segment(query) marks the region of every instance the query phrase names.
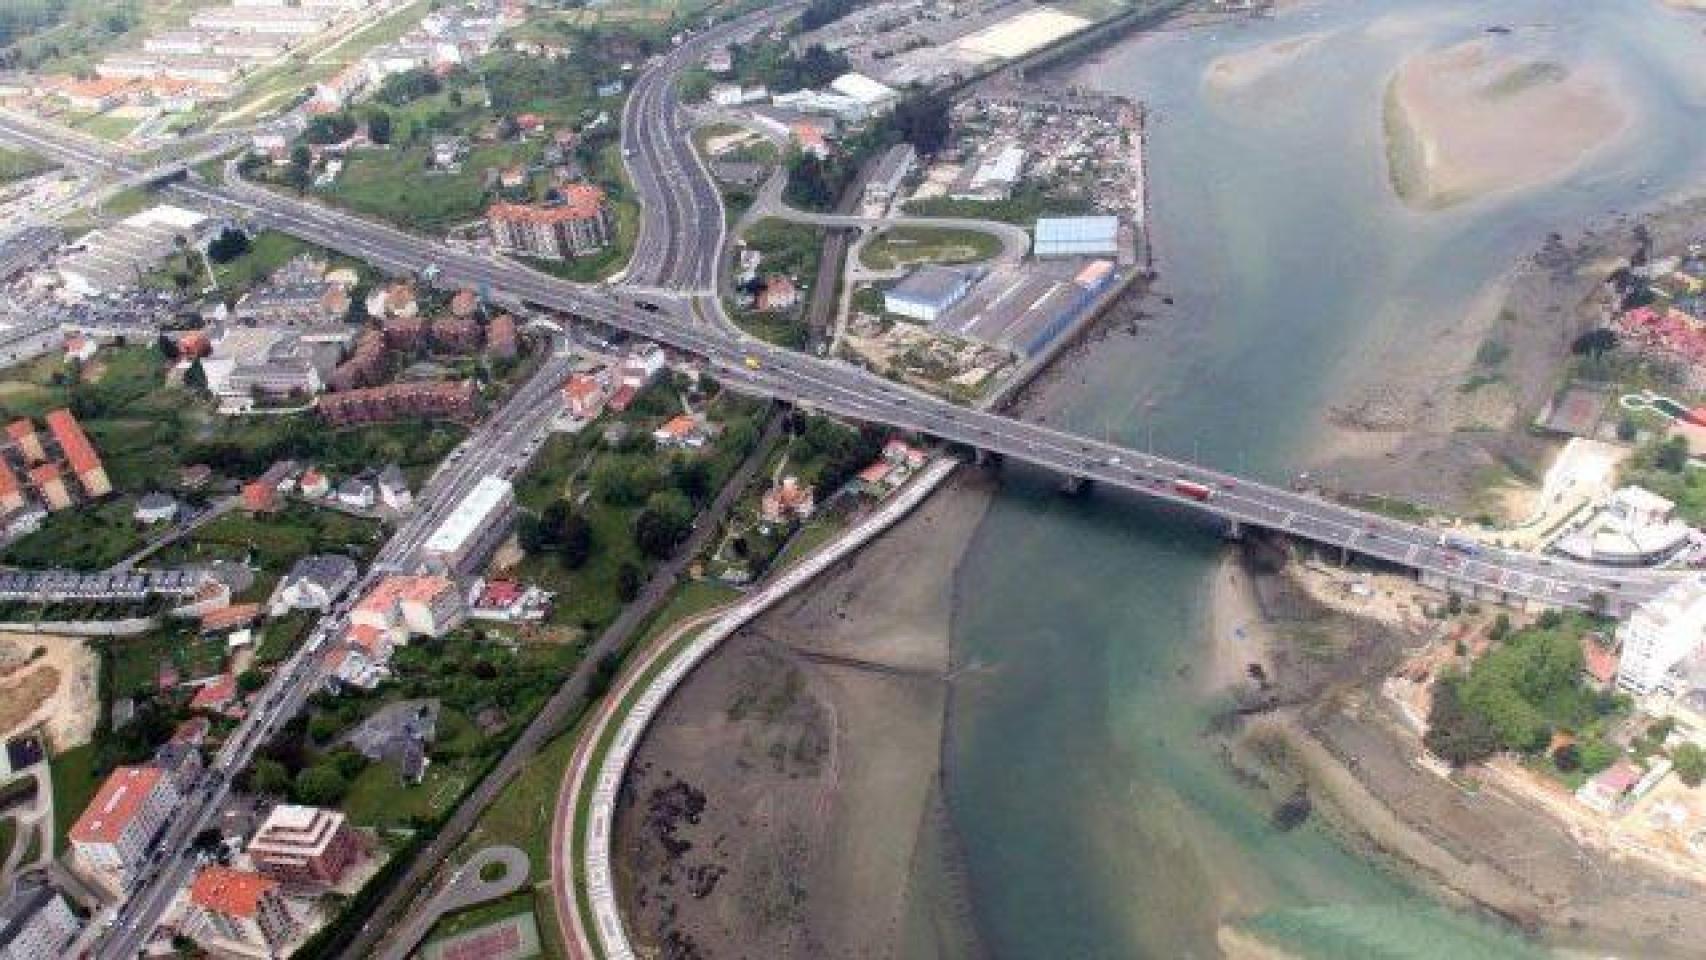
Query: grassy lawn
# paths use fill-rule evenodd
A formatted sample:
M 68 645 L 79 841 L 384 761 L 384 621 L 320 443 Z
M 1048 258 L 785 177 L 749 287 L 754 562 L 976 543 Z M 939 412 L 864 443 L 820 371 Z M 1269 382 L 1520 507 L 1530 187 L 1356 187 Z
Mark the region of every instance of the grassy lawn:
M 715 580 L 703 579 L 685 581 L 674 590 L 669 599 L 647 624 L 635 646 L 643 647 L 676 624 L 686 619 L 737 599 L 742 594 L 734 588 Z
M 860 259 L 866 268 L 885 270 L 913 264 L 926 263 L 958 264 L 987 260 L 997 255 L 1001 249 L 1000 240 L 992 234 L 978 230 L 925 227 L 896 227 L 880 234 L 863 248 Z
M 450 810 L 470 782 L 467 775 L 436 764 L 430 767 L 419 785 L 404 785 L 393 765 L 373 762 L 352 781 L 341 808 L 356 825 L 382 830 L 409 829 L 418 824 L 434 820 Z
M 1083 195 L 1061 193 L 1036 182 L 1025 182 L 1018 187 L 1009 199 L 990 202 L 939 197 L 908 201 L 904 205 L 904 212 L 921 216 L 960 217 L 994 220 L 1031 228 L 1039 217 L 1080 215 L 1095 212 L 1093 203 Z
M 121 140 L 137 127 L 139 122 L 138 118 L 117 116 L 109 113 L 83 115 L 71 121 L 70 126 L 75 129 L 103 139 L 115 141 Z
M 277 514 L 250 514 L 240 511 L 229 512 L 196 531 L 189 539 L 166 551 L 185 562 L 234 561 L 251 560 L 258 568 L 273 573 L 283 573 L 303 555 L 328 552 L 345 553 L 364 558 L 375 552 L 385 533 L 380 521 L 354 517 L 335 510 L 292 502 Z
M 0 185 L 32 177 L 57 168 L 56 163 L 29 152 L 0 147 Z
M 106 500 L 97 504 L 85 504 L 50 514 L 39 530 L 10 545 L 0 557 L 8 564 L 29 568 L 67 567 L 82 570 L 100 570 L 112 565 L 142 546 L 145 540 L 145 528 L 131 517 L 132 506 L 126 498 Z
M 483 179 L 488 168 L 535 162 L 542 146 L 536 142 L 485 144 L 472 149 L 458 172 L 427 172 L 429 146 L 405 147 L 389 150 L 367 150 L 353 153 L 336 183 L 318 192 L 339 205 L 413 229 L 434 233 L 476 219 L 483 213 L 488 199 Z
M 743 240 L 746 246 L 763 254 L 758 275 L 782 274 L 792 277 L 800 292 L 800 302 L 788 310 L 765 312 L 731 309 L 731 313 L 738 325 L 749 334 L 771 343 L 792 348 L 804 347 L 807 336 L 803 314 L 814 286 L 824 237 L 819 228 L 768 218 L 751 225 L 744 233 Z
M 111 642 L 112 670 L 112 692 L 115 697 L 124 697 L 155 689 L 159 667 L 164 661 L 173 663 L 184 681 L 212 675 L 220 671 L 225 659 L 226 646 L 222 637 L 201 638 L 193 625 L 182 621 L 170 621 L 167 626 L 137 637 L 116 639 Z
M 548 875 L 549 830 L 561 780 L 582 729 L 578 723 L 549 743 L 528 761 L 487 810 L 451 859 L 462 862 L 482 848 L 498 845 L 516 846 L 526 852 L 531 862 L 530 880 L 542 883 Z
M 91 743 L 54 755 L 50 761 L 50 771 L 55 807 L 55 854 L 63 853 L 66 847 L 66 840 L 69 827 L 88 805 L 99 785 L 95 769 L 96 749 Z

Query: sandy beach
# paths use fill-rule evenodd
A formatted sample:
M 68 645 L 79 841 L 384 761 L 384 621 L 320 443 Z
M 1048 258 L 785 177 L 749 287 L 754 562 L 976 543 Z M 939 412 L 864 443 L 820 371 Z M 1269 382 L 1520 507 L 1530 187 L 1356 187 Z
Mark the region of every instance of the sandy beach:
M 1220 56 L 1210 63 L 1204 73 L 1204 82 L 1210 90 L 1223 95 L 1237 94 L 1269 80 L 1316 49 L 1331 33 L 1323 31 L 1303 34 Z
M 1394 74 L 1388 87 L 1384 120 L 1391 182 L 1404 203 L 1418 210 L 1442 209 L 1490 194 L 1547 183 L 1573 170 L 1628 129 L 1631 111 L 1610 70 L 1602 64 L 1571 64 L 1533 52 L 1510 50 L 1490 39 L 1480 39 L 1409 57 Z
M 940 805 L 940 749 L 946 712 L 953 571 L 989 503 L 988 479 L 967 471 L 872 546 L 736 635 L 700 667 L 663 709 L 638 750 L 616 829 L 625 913 L 640 941 L 682 957 L 955 957 L 971 955 L 974 938 L 963 893 L 956 891 L 957 853 Z

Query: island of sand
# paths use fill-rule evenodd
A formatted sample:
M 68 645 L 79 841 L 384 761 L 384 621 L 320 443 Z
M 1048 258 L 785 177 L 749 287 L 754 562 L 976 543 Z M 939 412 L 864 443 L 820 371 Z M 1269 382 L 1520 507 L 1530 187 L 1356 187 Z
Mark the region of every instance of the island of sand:
M 1413 209 L 1438 210 L 1498 192 L 1543 184 L 1570 172 L 1595 151 L 1613 142 L 1628 126 L 1630 112 L 1606 68 L 1564 62 L 1504 48 L 1495 38 L 1482 38 L 1408 58 L 1388 83 L 1384 118 L 1390 178 L 1397 195 Z
M 1234 95 L 1251 89 L 1266 81 L 1303 58 L 1318 47 L 1329 36 L 1329 32 L 1313 32 L 1286 38 L 1251 48 L 1226 54 L 1216 58 L 1205 69 L 1204 82 L 1209 90 L 1224 95 Z

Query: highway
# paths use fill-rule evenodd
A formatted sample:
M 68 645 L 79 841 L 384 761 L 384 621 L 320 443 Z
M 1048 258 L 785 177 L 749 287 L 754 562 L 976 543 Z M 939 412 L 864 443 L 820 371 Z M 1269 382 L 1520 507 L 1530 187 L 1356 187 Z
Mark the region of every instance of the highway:
M 707 324 L 696 318 L 704 309 L 721 313 L 720 300 L 631 294 L 621 288 L 571 284 L 509 260 L 453 249 L 444 243 L 243 183 L 213 187 L 191 181 L 170 188 L 182 201 L 245 215 L 307 240 L 403 273 L 436 266 L 441 285 L 479 287 L 551 311 L 601 323 L 707 358 L 726 383 L 810 408 L 929 435 L 1076 478 L 1211 513 L 1232 522 L 1275 530 L 1448 579 L 1460 589 L 1571 608 L 1625 612 L 1683 575 L 1679 572 L 1598 567 L 1489 546 L 1448 547 L 1440 530 L 1393 520 L 1282 486 L 1245 481 L 1224 472 L 988 412 L 967 409 L 836 360 L 811 357 L 772 347 L 723 324 Z M 0 121 L 0 139 L 16 139 L 44 152 L 61 149 L 57 143 Z M 672 236 L 672 251 L 710 244 L 703 231 L 722 232 L 718 225 Z M 638 110 L 630 122 L 663 124 L 669 121 Z M 1189 492 L 1179 484 L 1201 484 L 1207 495 Z M 83 162 L 123 163 L 84 156 Z M 647 195 L 647 207 L 663 203 Z
M 707 359 L 724 384 L 808 408 L 927 435 L 1081 480 L 1210 514 L 1227 522 L 1270 529 L 1431 574 L 1466 592 L 1563 607 L 1626 611 L 1684 575 L 1680 572 L 1602 568 L 1452 539 L 1438 529 L 1400 522 L 1281 486 L 1246 480 L 1218 470 L 954 404 L 839 362 L 775 348 L 742 334 L 726 321 L 713 286 L 725 230 L 719 196 L 682 126 L 673 84 L 680 70 L 713 42 L 763 23 L 772 12 L 694 38 L 652 66 L 637 82 L 624 120 L 623 148 L 646 214 L 627 282 L 677 292 L 658 294 L 565 282 L 512 261 L 458 250 L 442 242 L 236 181 L 217 187 L 190 180 L 168 188 L 177 201 L 218 213 L 236 215 L 399 273 L 419 273 L 431 267 L 437 284 L 490 289 L 494 297 L 619 329 Z M 187 844 L 208 822 L 257 747 L 295 714 L 318 681 L 315 653 L 342 623 L 342 607 L 316 625 L 307 643 L 276 672 L 251 713 L 221 751 L 197 790 L 180 807 L 159 847 L 161 856 L 128 899 L 96 955 L 105 958 L 132 958 L 194 866 Z M 433 527 L 483 475 L 513 475 L 526 465 L 554 411 L 566 361 L 552 355 L 503 407 L 484 422 L 434 476 L 368 575 L 418 565 L 420 545 Z M 116 176 L 146 179 L 148 172 L 77 139 L 0 115 L 0 139 Z

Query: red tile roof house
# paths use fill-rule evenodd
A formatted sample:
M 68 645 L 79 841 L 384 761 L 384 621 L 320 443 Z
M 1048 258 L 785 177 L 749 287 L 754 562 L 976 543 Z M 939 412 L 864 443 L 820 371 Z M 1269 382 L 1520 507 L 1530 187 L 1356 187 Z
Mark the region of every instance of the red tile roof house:
M 780 275 L 772 275 L 765 279 L 764 286 L 757 299 L 757 309 L 761 311 L 775 311 L 787 309 L 795 305 L 799 298 L 798 290 L 790 278 Z
M 225 673 L 199 687 L 189 704 L 190 710 L 212 712 L 230 715 L 232 707 L 238 699 L 238 691 L 235 677 L 229 673 Z
M 215 865 L 203 868 L 191 882 L 183 924 L 183 933 L 218 956 L 284 956 L 288 945 L 300 932 L 300 923 L 291 912 L 277 881 L 253 872 Z

